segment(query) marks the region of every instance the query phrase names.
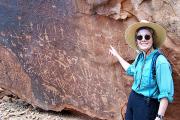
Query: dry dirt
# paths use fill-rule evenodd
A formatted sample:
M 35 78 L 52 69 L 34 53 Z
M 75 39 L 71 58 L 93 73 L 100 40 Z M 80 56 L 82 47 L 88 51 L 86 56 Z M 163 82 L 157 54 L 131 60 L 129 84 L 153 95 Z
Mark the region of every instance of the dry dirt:
M 45 111 L 39 108 L 34 108 L 33 106 L 18 98 L 10 95 L 11 96 L 4 96 L 1 98 L 0 99 L 0 120 L 96 120 L 94 119 L 79 113 L 68 111 L 57 112 L 49 111 Z

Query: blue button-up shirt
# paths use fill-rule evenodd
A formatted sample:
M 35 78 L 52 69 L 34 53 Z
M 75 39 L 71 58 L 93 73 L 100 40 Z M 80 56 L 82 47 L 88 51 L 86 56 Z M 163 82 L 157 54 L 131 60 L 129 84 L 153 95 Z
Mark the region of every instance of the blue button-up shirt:
M 158 49 L 157 49 L 153 51 L 148 55 L 146 57 L 144 52 L 140 52 L 137 56 L 135 60 L 128 68 L 126 72 L 128 75 L 133 76 L 134 80 L 132 87 L 132 89 L 136 92 L 145 96 L 155 98 L 159 100 L 162 98 L 166 97 L 170 103 L 171 102 L 173 101 L 174 90 L 174 86 L 172 76 L 172 72 L 170 64 L 164 55 L 159 55 L 156 61 L 156 75 L 155 79 L 153 79 L 152 70 L 152 60 L 153 56 L 157 51 L 158 53 Z

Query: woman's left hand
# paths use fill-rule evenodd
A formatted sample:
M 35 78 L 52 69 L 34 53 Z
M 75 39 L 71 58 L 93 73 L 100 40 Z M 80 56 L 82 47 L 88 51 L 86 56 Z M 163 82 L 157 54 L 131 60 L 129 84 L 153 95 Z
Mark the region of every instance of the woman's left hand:
M 162 120 L 160 118 L 156 117 L 155 120 Z

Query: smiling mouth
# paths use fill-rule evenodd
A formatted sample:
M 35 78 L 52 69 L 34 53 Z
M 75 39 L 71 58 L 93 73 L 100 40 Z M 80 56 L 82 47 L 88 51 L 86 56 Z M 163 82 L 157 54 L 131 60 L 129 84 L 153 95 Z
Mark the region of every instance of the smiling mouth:
M 148 45 L 148 43 L 139 43 L 142 45 Z

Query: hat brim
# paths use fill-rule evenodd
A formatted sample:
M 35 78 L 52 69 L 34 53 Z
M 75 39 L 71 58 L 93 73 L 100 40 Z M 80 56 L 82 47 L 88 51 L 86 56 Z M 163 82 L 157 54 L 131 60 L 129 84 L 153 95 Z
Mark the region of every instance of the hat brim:
M 138 49 L 136 45 L 135 35 L 137 30 L 138 29 L 142 27 L 149 27 L 153 29 L 154 31 L 154 38 L 155 40 L 153 41 L 156 47 L 158 48 L 162 45 L 166 38 L 166 31 L 163 27 L 158 24 L 150 22 L 138 22 L 128 27 L 125 32 L 125 39 L 128 45 L 134 49 Z

